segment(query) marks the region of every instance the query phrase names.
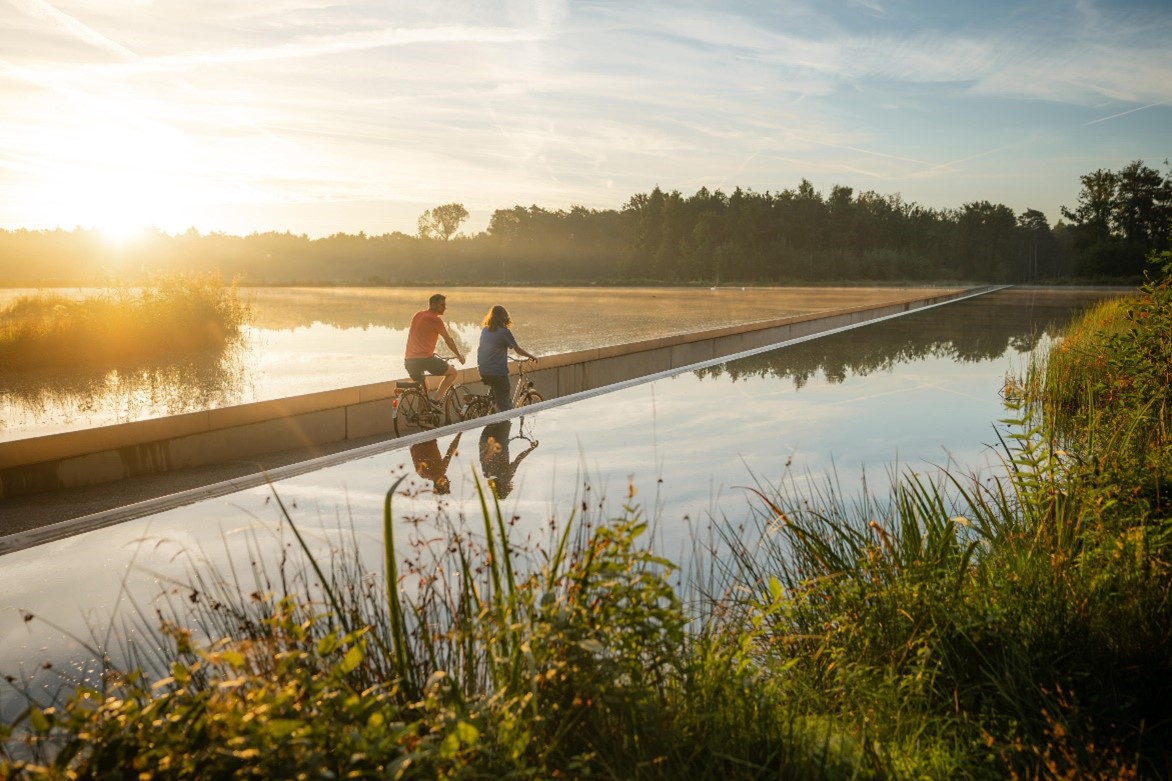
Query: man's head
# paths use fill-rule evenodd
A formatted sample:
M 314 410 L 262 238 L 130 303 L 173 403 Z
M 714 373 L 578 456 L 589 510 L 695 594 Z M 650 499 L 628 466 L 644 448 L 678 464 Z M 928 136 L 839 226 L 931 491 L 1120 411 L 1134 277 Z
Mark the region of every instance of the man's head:
M 429 299 L 429 310 L 434 313 L 441 314 L 446 310 L 446 298 L 443 294 L 435 293 Z

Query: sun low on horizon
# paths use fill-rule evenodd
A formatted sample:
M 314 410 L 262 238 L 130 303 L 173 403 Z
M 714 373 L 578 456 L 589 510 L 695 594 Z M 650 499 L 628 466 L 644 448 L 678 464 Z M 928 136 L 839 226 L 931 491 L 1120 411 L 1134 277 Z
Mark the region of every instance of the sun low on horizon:
M 351 233 L 414 232 L 419 213 L 441 203 L 460 202 L 470 210 L 469 230 L 484 230 L 493 210 L 524 206 L 614 209 L 654 186 L 690 194 L 700 189 L 779 191 L 808 180 L 825 193 L 838 184 L 944 209 L 981 199 L 1044 212 L 1052 223 L 1077 198 L 1080 175 L 1142 159 L 1155 166 L 1172 154 L 1171 9 L 1161 2 L 991 2 L 976 13 L 966 3 L 880 2 L 762 4 L 706 0 L 688 5 L 515 0 L 491 6 L 295 0 L 242 4 L 205 0 L 179 5 L 143 0 L 0 0 L 0 134 L 0 229 L 88 228 L 119 243 L 148 231 Z

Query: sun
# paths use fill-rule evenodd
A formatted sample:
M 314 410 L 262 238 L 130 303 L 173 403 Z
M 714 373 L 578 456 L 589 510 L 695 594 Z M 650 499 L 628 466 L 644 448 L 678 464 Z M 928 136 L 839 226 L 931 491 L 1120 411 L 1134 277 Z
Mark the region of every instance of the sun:
M 126 244 L 142 236 L 150 228 L 173 224 L 191 216 L 183 161 L 188 159 L 186 145 L 165 129 L 128 122 L 105 122 L 90 122 L 86 134 L 64 133 L 46 141 L 51 145 L 42 159 L 46 161 L 28 205 L 41 213 L 40 223 L 54 223 L 66 229 L 77 227 L 99 231 L 111 244 Z

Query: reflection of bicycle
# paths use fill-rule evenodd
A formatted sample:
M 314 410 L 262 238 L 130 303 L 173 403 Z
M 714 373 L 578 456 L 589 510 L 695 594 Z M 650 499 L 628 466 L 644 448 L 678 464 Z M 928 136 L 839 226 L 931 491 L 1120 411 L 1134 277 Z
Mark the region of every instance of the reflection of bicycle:
M 426 382 L 428 377 L 437 375 L 425 375 L 423 381 L 405 380 L 396 381 L 392 412 L 393 427 L 396 435 L 401 436 L 421 430 L 433 429 L 462 419 L 460 399 L 469 392 L 465 386 L 454 384 L 438 402 L 431 399 L 427 391 Z
M 506 419 L 485 426 L 481 434 L 479 447 L 482 471 L 497 500 L 506 498 L 513 491 L 515 472 L 522 461 L 537 448 L 539 442 L 523 431 L 517 436 L 511 436 L 513 419 Z M 527 448 L 514 458 L 510 459 L 510 446 L 513 441 L 521 438 L 527 442 Z
M 525 368 L 529 361 L 525 359 L 512 358 L 508 359 L 518 365 L 517 379 L 512 396 L 513 409 L 541 402 L 543 398 L 534 388 L 534 382 L 525 376 Z M 485 416 L 499 411 L 494 396 L 491 391 L 485 394 L 473 394 L 464 389 L 458 398 L 464 405 L 463 413 L 460 419 L 469 420 Z

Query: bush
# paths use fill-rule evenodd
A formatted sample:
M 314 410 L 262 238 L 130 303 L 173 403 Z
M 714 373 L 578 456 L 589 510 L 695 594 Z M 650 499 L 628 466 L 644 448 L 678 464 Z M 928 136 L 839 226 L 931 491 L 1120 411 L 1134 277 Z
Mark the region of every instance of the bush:
M 142 289 L 109 288 L 97 296 L 77 300 L 50 293 L 19 298 L 0 312 L 0 362 L 10 369 L 28 369 L 58 366 L 107 368 L 175 355 L 222 350 L 227 344 L 238 338 L 251 313 L 249 305 L 239 299 L 235 283 L 225 285 L 218 274 L 189 274 L 158 278 Z

